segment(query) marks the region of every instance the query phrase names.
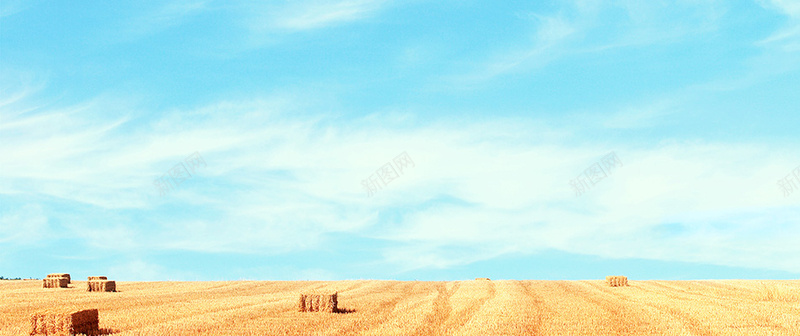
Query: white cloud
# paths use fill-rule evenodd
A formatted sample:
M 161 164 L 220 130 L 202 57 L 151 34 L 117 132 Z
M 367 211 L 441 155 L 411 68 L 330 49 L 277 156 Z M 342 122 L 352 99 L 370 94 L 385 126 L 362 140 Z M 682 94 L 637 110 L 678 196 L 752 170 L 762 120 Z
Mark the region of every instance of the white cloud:
M 747 89 L 766 82 L 776 77 L 784 76 L 789 73 L 795 72 L 800 68 L 800 64 L 797 60 L 797 53 L 800 49 L 800 13 L 797 2 L 776 0 L 763 0 L 758 2 L 763 8 L 780 13 L 786 17 L 786 21 L 781 27 L 776 29 L 766 37 L 754 42 L 753 45 L 759 49 L 760 53 L 747 59 L 743 63 L 742 71 L 731 71 L 724 77 L 700 86 L 697 88 L 713 91 L 730 91 Z
M 319 28 L 340 23 L 362 19 L 370 15 L 375 11 L 380 8 L 384 1 L 376 0 L 346 0 L 333 2 L 327 1 L 307 1 L 294 4 L 284 10 L 285 11 L 275 19 L 274 24 L 276 27 L 294 30 L 305 30 Z
M 559 15 L 550 16 L 531 14 L 527 16 L 537 22 L 537 27 L 535 31 L 532 44 L 512 50 L 505 50 L 490 56 L 489 60 L 479 65 L 477 69 L 465 75 L 455 76 L 455 80 L 460 83 L 473 83 L 485 81 L 505 74 L 537 68 L 544 66 L 563 55 L 564 51 L 564 44 L 576 34 L 580 29 L 577 23 Z
M 546 66 L 561 58 L 576 54 L 604 52 L 613 49 L 661 43 L 671 43 L 688 38 L 696 38 L 717 29 L 718 22 L 726 10 L 723 3 L 717 1 L 705 2 L 684 1 L 675 3 L 666 2 L 619 1 L 612 3 L 607 3 L 596 1 L 579 1 L 566 4 L 556 12 L 547 14 L 529 13 L 517 15 L 520 19 L 529 20 L 534 28 L 530 31 L 521 31 L 519 36 L 508 36 L 521 42 L 515 47 L 498 49 L 465 74 L 454 76 L 453 80 L 459 84 L 474 84 L 508 74 L 532 71 Z M 616 17 L 608 13 L 617 13 Z
M 0 131 L 4 124 L 13 117 L 29 112 L 41 106 L 30 106 L 29 101 L 46 86 L 46 81 L 40 77 L 36 76 L 29 72 L 21 72 L 9 67 L 4 67 L 3 71 L 0 75 L 0 92 L 4 92 L 0 99 Z
M 799 164 L 786 159 L 800 155 L 791 145 L 667 142 L 654 147 L 627 143 L 567 145 L 563 140 L 576 129 L 559 129 L 534 120 L 500 119 L 493 121 L 432 122 L 422 126 L 393 128 L 379 116 L 335 122 L 322 115 L 287 113 L 307 104 L 302 97 L 280 96 L 245 102 L 228 102 L 171 113 L 146 124 L 122 115 L 97 118 L 109 103 L 100 99 L 71 108 L 44 110 L 11 118 L 0 133 L 0 187 L 8 198 L 9 191 L 22 192 L 33 198 L 53 196 L 99 210 L 111 209 L 149 215 L 143 217 L 111 219 L 114 225 L 101 224 L 93 234 L 81 234 L 90 224 L 65 226 L 91 246 L 107 249 L 173 249 L 197 251 L 278 253 L 316 248 L 331 232 L 348 232 L 398 242 L 410 247 L 382 251 L 388 262 L 406 267 L 413 265 L 445 266 L 489 258 L 509 252 L 526 253 L 546 248 L 611 257 L 640 257 L 768 267 L 798 271 L 778 255 L 798 255 L 793 241 L 796 231 L 754 230 L 755 225 L 783 225 L 797 215 L 790 212 L 785 223 L 767 220 L 774 210 L 790 204 L 774 183 Z M 160 199 L 151 181 L 196 150 L 208 163 L 198 174 Z M 575 196 L 568 182 L 613 149 L 625 165 L 579 198 Z M 369 199 L 360 182 L 404 150 L 416 165 Z M 663 222 L 686 221 L 686 233 L 662 239 L 652 234 Z M 379 223 L 377 213 L 400 208 L 407 214 L 397 223 Z M 773 241 L 743 260 L 735 254 L 754 247 L 745 243 Z M 112 246 L 108 243 L 118 236 L 134 237 Z M 710 227 L 711 222 L 725 223 L 730 229 Z M 736 217 L 744 208 L 752 214 L 745 218 Z M 436 203 L 447 197 L 455 202 Z
M 150 34 L 165 30 L 165 29 L 183 24 L 189 18 L 209 9 L 209 0 L 171 0 L 157 7 L 153 8 L 145 13 L 132 19 L 126 23 L 125 32 L 134 36 L 141 36 Z
M 145 261 L 141 259 L 133 259 L 110 267 L 107 272 L 109 278 L 118 281 L 172 281 L 182 279 L 192 279 L 197 278 L 197 275 L 165 268 L 161 265 Z
M 26 204 L 18 209 L 7 210 L 0 214 L 0 242 L 8 246 L 13 245 L 26 245 L 35 243 L 46 239 L 53 238 L 49 229 L 49 220 L 40 204 Z
M 783 0 L 763 0 L 759 2 L 763 7 L 777 11 L 788 17 L 788 22 L 782 27 L 766 38 L 756 44 L 767 47 L 776 47 L 785 52 L 795 52 L 800 51 L 800 5 L 797 1 Z
M 300 1 L 292 1 L 282 5 L 266 4 L 261 4 L 254 6 L 245 6 L 250 15 L 248 20 L 250 29 L 258 33 L 264 33 L 276 31 L 300 31 L 311 30 L 361 20 L 369 17 L 384 7 L 387 2 L 386 0 L 341 0 L 335 1 L 304 0 Z
M 676 102 L 669 99 L 662 99 L 648 104 L 637 106 L 626 106 L 609 115 L 602 115 L 602 120 L 600 123 L 607 128 L 612 129 L 621 129 L 648 128 L 658 126 L 663 126 L 669 123 L 665 119 L 671 115 L 675 114 L 678 108 Z
M 757 0 L 761 5 L 766 8 L 777 10 L 793 18 L 800 18 L 800 5 L 797 1 L 791 0 Z
M 0 2 L 0 19 L 13 15 L 20 12 L 24 10 L 29 6 L 32 1 L 20 0 L 5 0 L 2 2 Z
M 614 258 L 649 258 L 673 261 L 688 261 L 752 267 L 764 267 L 798 272 L 797 267 L 781 258 L 771 260 L 766 256 L 800 252 L 791 239 L 799 238 L 800 232 L 773 229 L 791 223 L 799 214 L 783 211 L 786 216 L 774 216 L 776 209 L 789 205 L 774 182 L 796 164 L 784 160 L 782 154 L 760 146 L 690 143 L 665 144 L 645 150 L 617 150 L 625 166 L 585 194 L 576 198 L 569 189 L 568 181 L 593 161 L 586 149 L 562 148 L 560 152 L 540 152 L 533 146 L 524 151 L 532 155 L 504 156 L 490 155 L 491 147 L 468 158 L 450 154 L 447 162 L 433 162 L 443 170 L 458 172 L 453 187 L 439 189 L 469 204 L 465 205 L 445 205 L 416 212 L 405 221 L 380 237 L 407 243 L 409 247 L 384 252 L 391 261 L 407 267 L 422 265 L 441 267 L 468 263 L 506 252 L 530 252 L 551 248 L 570 252 Z M 674 237 L 660 237 L 651 235 L 661 224 L 675 222 L 686 224 L 686 232 Z M 461 169 L 477 162 L 486 169 Z M 742 259 L 739 254 L 754 249 L 759 250 Z M 448 250 L 459 250 L 459 258 L 450 257 Z M 709 227 L 710 223 L 724 223 L 724 227 Z M 703 214 L 701 219 L 691 219 L 694 214 Z

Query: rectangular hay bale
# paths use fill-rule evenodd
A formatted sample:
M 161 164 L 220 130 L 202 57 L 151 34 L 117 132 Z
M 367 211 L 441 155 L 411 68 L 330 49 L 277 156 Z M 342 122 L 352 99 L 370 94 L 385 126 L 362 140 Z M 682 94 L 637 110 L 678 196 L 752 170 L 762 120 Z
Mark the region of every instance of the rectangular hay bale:
M 68 279 L 68 283 L 71 283 L 71 277 L 69 273 L 53 273 L 47 275 L 47 278 L 59 278 L 64 277 Z
M 49 277 L 41 280 L 43 280 L 43 288 L 67 288 L 69 283 L 70 282 L 68 278 L 64 277 Z
M 627 277 L 623 276 L 607 276 L 606 279 L 607 284 L 612 287 L 617 287 L 628 286 L 628 281 Z
M 301 312 L 334 312 L 338 311 L 338 292 L 333 294 L 301 294 L 298 303 L 298 310 Z
M 88 281 L 99 280 L 107 280 L 107 277 L 105 276 L 89 276 L 88 279 Z
M 31 330 L 30 335 L 46 335 L 69 336 L 76 334 L 99 335 L 99 315 L 97 309 L 74 310 L 68 311 L 55 309 L 34 313 L 31 317 Z
M 109 280 L 92 280 L 87 282 L 87 291 L 92 292 L 116 292 L 116 286 L 115 281 Z

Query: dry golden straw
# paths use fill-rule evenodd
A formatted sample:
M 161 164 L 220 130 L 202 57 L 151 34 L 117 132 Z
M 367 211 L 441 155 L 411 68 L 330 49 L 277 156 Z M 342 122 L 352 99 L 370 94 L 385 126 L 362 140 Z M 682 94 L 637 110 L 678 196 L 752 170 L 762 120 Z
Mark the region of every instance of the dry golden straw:
M 87 291 L 92 292 L 116 292 L 116 286 L 115 281 L 107 280 L 92 280 L 87 282 Z
M 338 303 L 338 292 L 331 294 L 300 294 L 298 305 L 298 310 L 301 312 L 336 312 Z
M 88 281 L 99 280 L 107 280 L 107 277 L 105 276 L 89 276 L 88 279 Z
M 63 277 L 49 277 L 44 279 L 43 280 L 43 288 L 67 288 L 70 281 L 69 278 Z
M 60 278 L 64 277 L 68 279 L 68 283 L 71 283 L 71 279 L 70 274 L 66 273 L 53 273 L 47 275 L 47 278 Z
M 99 318 L 97 309 L 87 309 L 77 311 L 49 310 L 36 313 L 31 316 L 31 330 L 30 335 L 47 335 L 70 336 L 76 334 L 99 335 Z
M 628 281 L 627 277 L 623 276 L 607 276 L 606 278 L 606 282 L 607 282 L 609 286 L 614 287 L 628 286 Z
M 475 280 L 491 280 L 488 278 L 475 278 Z

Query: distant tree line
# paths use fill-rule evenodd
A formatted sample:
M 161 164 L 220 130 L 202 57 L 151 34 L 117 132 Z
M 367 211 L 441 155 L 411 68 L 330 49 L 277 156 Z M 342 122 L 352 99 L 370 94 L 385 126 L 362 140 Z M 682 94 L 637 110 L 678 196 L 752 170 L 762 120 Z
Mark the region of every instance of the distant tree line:
M 16 278 L 6 278 L 2 276 L 0 276 L 0 280 L 39 280 L 34 278 L 23 279 L 18 277 Z

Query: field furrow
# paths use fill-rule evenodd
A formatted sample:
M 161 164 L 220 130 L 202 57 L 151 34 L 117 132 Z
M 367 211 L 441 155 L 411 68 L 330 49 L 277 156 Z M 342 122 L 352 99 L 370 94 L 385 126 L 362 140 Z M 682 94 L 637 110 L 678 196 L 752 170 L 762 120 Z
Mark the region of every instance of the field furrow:
M 453 335 L 800 335 L 800 281 L 631 281 L 628 287 L 609 287 L 602 281 L 477 280 L 445 282 L 419 282 L 355 280 L 345 281 L 124 282 L 119 282 L 117 293 L 90 293 L 85 291 L 86 282 L 76 281 L 66 289 L 42 289 L 40 281 L 0 281 L 0 336 L 28 335 L 30 314 L 45 308 L 59 306 L 76 309 L 97 308 L 100 312 L 100 327 L 121 336 L 152 335 Z M 298 312 L 297 305 L 298 294 L 312 291 L 339 292 L 339 313 Z

